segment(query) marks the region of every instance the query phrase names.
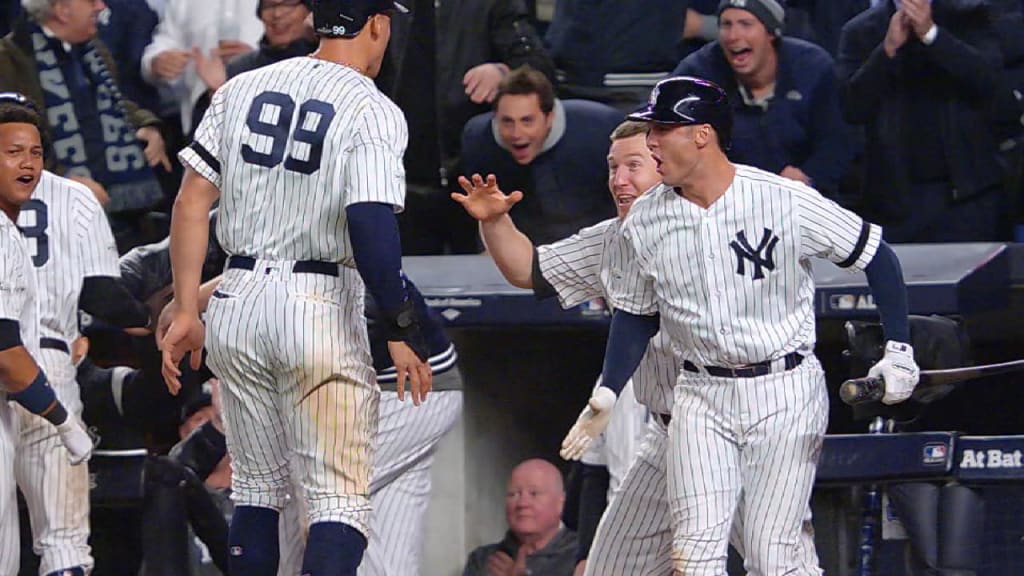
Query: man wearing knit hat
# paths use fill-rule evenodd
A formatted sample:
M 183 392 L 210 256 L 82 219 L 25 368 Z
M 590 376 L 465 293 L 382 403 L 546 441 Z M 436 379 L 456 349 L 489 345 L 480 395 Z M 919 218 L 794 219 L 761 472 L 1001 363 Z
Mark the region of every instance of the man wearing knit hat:
M 821 47 L 796 38 L 783 37 L 786 15 L 783 0 L 721 0 L 719 7 L 719 38 L 686 57 L 675 69 L 674 75 L 688 75 L 706 78 L 720 85 L 729 95 L 734 111 L 733 145 L 729 153 L 730 160 L 751 165 L 814 186 L 827 195 L 836 195 L 840 181 L 856 151 L 853 131 L 844 121 L 840 112 L 833 58 Z

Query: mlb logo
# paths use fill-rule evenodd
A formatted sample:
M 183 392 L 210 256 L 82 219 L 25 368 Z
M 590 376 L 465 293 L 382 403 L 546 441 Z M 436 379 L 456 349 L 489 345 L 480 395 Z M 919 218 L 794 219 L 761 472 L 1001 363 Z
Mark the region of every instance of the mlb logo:
M 944 444 L 926 444 L 923 449 L 923 464 L 942 464 L 946 461 L 948 453 L 947 446 Z

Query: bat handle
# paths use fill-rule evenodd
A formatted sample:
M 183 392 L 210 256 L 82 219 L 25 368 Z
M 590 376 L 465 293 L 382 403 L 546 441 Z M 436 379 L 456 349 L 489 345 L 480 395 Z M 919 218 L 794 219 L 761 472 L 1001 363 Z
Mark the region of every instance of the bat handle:
M 841 400 L 850 406 L 854 406 L 870 402 L 875 402 L 881 400 L 885 393 L 885 384 L 883 378 L 879 377 L 866 377 L 847 380 L 841 386 L 839 392 Z

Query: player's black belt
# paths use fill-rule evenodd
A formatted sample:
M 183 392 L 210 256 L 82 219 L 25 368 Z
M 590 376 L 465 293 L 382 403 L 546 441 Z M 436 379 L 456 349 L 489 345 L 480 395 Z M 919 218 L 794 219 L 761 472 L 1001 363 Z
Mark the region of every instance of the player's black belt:
M 669 414 L 659 413 L 654 413 L 654 417 L 658 418 L 667 428 L 670 424 L 673 417 Z
M 295 261 L 292 270 L 293 273 L 309 273 L 335 277 L 339 277 L 339 264 L 331 262 L 311 260 Z M 257 259 L 253 257 L 245 256 L 233 255 L 228 258 L 227 264 L 227 268 L 254 270 L 256 265 Z
M 765 361 L 763 362 L 737 367 L 704 366 L 704 368 L 709 375 L 717 377 L 732 378 L 751 378 L 766 375 L 772 372 L 772 361 Z M 797 367 L 802 363 L 804 356 L 797 352 L 793 352 L 784 356 L 784 370 L 787 371 Z M 683 369 L 690 372 L 700 372 L 697 366 L 686 359 L 683 364 Z
M 65 341 L 55 338 L 41 337 L 39 343 L 40 348 L 58 350 L 69 354 L 71 350 Z

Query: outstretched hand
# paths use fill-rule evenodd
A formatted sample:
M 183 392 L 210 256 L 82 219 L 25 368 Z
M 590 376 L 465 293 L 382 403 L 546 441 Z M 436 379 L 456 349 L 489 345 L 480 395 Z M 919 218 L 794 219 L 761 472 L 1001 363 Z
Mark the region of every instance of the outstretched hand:
M 507 195 L 500 190 L 496 178 L 493 174 L 489 174 L 485 180 L 478 174 L 473 174 L 470 179 L 460 175 L 458 182 L 466 194 L 451 193 L 452 199 L 462 205 L 466 212 L 478 221 L 485 222 L 494 220 L 509 212 L 514 204 L 518 203 L 523 197 L 523 192 L 515 191 Z

